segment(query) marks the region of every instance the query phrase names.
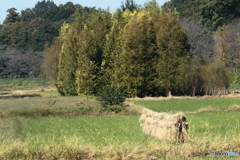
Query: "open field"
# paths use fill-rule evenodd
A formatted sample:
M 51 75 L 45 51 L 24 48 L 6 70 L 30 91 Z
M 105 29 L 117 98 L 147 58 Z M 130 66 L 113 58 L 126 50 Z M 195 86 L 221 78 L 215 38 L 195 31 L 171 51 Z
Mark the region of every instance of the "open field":
M 239 152 L 240 146 L 239 132 L 240 134 L 238 113 L 225 112 L 216 114 L 210 113 L 192 114 L 186 115 L 190 124 L 190 133 L 189 142 L 177 145 L 158 141 L 158 140 L 142 134 L 141 129 L 138 123 L 139 116 L 111 116 L 89 117 L 61 117 L 39 118 L 19 118 L 5 119 L 1 122 L 6 124 L 3 129 L 7 131 L 6 135 L 1 137 L 2 142 L 0 148 L 5 153 L 0 156 L 10 159 L 16 156 L 20 159 L 24 159 L 24 156 L 35 159 L 59 157 L 67 159 L 73 155 L 88 159 L 139 159 L 148 159 L 150 156 L 153 159 L 160 159 L 167 158 L 172 159 L 177 158 L 181 159 L 190 157 L 194 158 L 209 158 L 210 151 L 235 152 Z M 220 125 L 221 119 L 224 119 Z
M 7 118 L 18 116 L 21 117 L 36 117 L 57 116 L 74 116 L 86 114 L 92 115 L 93 113 L 95 116 L 98 111 L 99 113 L 100 105 L 94 97 L 84 96 L 65 97 L 55 96 L 54 97 L 50 96 L 48 97 L 24 98 L 25 99 L 8 99 L 0 100 L 0 117 Z
M 16 79 L 0 79 L 0 85 L 5 86 L 40 86 L 49 85 L 49 82 L 41 78 L 20 78 Z
M 211 111 L 212 110 L 228 110 L 232 109 L 237 108 L 240 106 L 240 98 L 229 98 L 225 97 L 227 98 L 212 98 L 192 99 L 176 99 L 156 100 L 142 100 L 134 101 L 135 104 L 145 107 L 158 112 L 180 112 L 178 111 L 187 112 L 195 112 L 200 111 L 204 109 Z
M 0 159 L 93 159 L 180 159 L 219 159 L 222 157 L 209 157 L 210 151 L 221 152 L 236 152 L 240 153 L 240 114 L 239 110 L 240 102 L 239 98 L 220 98 L 198 99 L 178 99 L 158 100 L 128 101 L 130 112 L 117 114 L 98 115 L 100 106 L 97 100 L 93 97 L 88 96 L 68 97 L 61 97 L 56 94 L 50 95 L 44 94 L 42 97 L 18 99 L 4 99 L 0 100 Z M 189 137 L 187 142 L 183 144 L 174 144 L 160 141 L 147 135 L 143 134 L 138 122 L 140 115 L 138 114 L 141 109 L 140 105 L 155 111 L 162 112 L 175 113 L 180 111 L 184 112 L 189 123 Z M 37 83 L 24 91 L 24 93 L 37 93 L 39 89 L 33 88 L 40 86 L 46 92 L 50 92 L 47 87 L 42 86 Z M 13 88 L 18 86 L 10 86 L 9 91 L 14 92 Z M 227 157 L 231 159 L 235 159 L 240 157 Z
M 21 78 L 17 79 L 0 79 L 0 96 L 22 95 L 35 94 L 39 94 L 43 96 L 59 96 L 59 94 L 56 89 L 56 88 L 50 85 L 46 80 L 39 78 Z

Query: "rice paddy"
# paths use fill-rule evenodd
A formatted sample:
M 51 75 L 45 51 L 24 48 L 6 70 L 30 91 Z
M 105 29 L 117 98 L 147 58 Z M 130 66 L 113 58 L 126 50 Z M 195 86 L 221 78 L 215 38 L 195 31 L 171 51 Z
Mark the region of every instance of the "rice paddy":
M 98 108 L 99 104 L 94 97 L 81 96 L 77 97 L 63 97 L 51 95 L 37 98 L 12 99 L 0 100 L 0 142 L 0 159 L 211 159 L 210 152 L 235 152 L 240 153 L 240 114 L 239 110 L 240 102 L 240 98 L 219 98 L 197 99 L 182 99 L 131 101 L 128 103 L 134 103 L 135 106 L 142 106 L 158 112 L 165 112 L 169 113 L 184 112 L 189 124 L 189 134 L 188 141 L 182 144 L 178 144 L 163 142 L 157 139 L 142 133 L 142 129 L 138 122 L 140 116 L 138 113 L 125 115 L 121 114 L 104 115 L 84 114 L 80 108 L 82 107 L 93 108 Z M 232 159 L 237 158 L 237 156 L 227 157 Z M 216 157 L 212 159 L 220 159 L 225 157 Z

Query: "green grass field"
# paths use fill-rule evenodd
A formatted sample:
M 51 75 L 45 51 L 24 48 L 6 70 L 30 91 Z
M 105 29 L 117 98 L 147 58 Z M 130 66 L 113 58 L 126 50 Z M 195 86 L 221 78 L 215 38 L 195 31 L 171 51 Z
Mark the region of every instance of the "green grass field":
M 185 143 L 176 145 L 168 142 L 163 142 L 142 133 L 142 130 L 138 122 L 140 115 L 114 115 L 96 116 L 94 112 L 88 115 L 84 115 L 87 111 L 81 108 L 98 108 L 99 104 L 94 97 L 85 96 L 73 97 L 61 97 L 57 95 L 55 89 L 45 93 L 45 97 L 35 98 L 13 99 L 0 100 L 0 159 L 145 159 L 219 159 L 220 157 L 211 158 L 208 154 L 212 151 L 219 152 L 236 152 L 240 153 L 240 114 L 239 109 L 231 110 L 234 107 L 240 107 L 240 98 L 220 98 L 198 99 L 180 99 L 158 100 L 131 101 L 137 105 L 146 107 L 155 111 L 173 113 L 183 111 L 189 123 L 189 140 Z M 33 93 L 32 89 L 43 83 L 38 82 L 25 91 L 28 93 Z M 9 86 L 11 90 L 17 86 Z M 227 158 L 234 159 L 240 157 L 229 157 Z M 203 112 L 198 111 L 203 110 Z
M 89 145 L 93 145 L 99 147 L 110 145 L 120 145 L 125 142 L 134 145 L 142 144 L 143 145 L 148 141 L 145 136 L 142 135 L 141 127 L 138 124 L 139 116 L 103 116 L 97 117 L 93 116 L 93 117 L 57 117 L 47 118 L 26 118 L 20 120 L 24 129 L 22 134 L 23 138 L 23 141 L 39 146 L 46 146 L 54 144 L 56 145 L 68 143 L 68 141 L 74 140 L 74 143 L 78 145 L 84 144 Z M 227 138 L 231 139 L 231 137 L 239 134 L 240 130 L 239 123 L 240 125 L 239 113 L 229 112 L 223 112 L 221 113 L 212 113 L 190 114 L 186 115 L 188 122 L 189 120 L 191 134 L 192 138 L 197 137 L 199 138 L 204 136 L 208 136 L 209 138 L 220 137 Z M 229 122 L 233 122 L 230 125 Z
M 17 79 L 0 79 L 0 96 L 4 96 L 19 95 L 24 95 L 29 94 L 27 95 L 35 94 L 39 94 L 45 96 L 59 96 L 59 94 L 54 86 L 51 86 L 49 82 L 47 80 L 40 78 L 21 78 Z
M 204 98 L 202 99 L 178 99 L 158 100 L 142 100 L 134 102 L 135 104 L 143 106 L 150 109 L 154 111 L 161 112 L 180 112 L 178 111 L 187 112 L 195 112 L 201 109 L 206 108 L 216 110 L 227 110 L 234 106 L 240 106 L 240 98 Z
M 210 139 L 210 137 L 214 138 L 216 136 L 227 138 L 231 138 L 231 136 L 235 135 L 235 136 L 239 134 L 240 132 L 240 117 L 239 119 L 240 113 L 238 112 L 222 112 L 218 113 L 210 112 L 211 113 L 207 112 L 205 113 L 191 114 L 187 114 L 185 115 L 189 123 L 190 127 L 190 132 L 192 133 L 192 137 L 200 137 L 204 136 L 201 134 L 207 134 Z
M 17 79 L 0 79 L 0 85 L 3 86 L 40 86 L 49 85 L 49 82 L 44 79 L 40 78 L 19 78 Z
M 157 159 L 161 159 L 165 156 L 172 158 L 184 158 L 195 155 L 195 158 L 208 157 L 207 155 L 212 151 L 239 152 L 239 135 L 240 131 L 239 124 L 239 112 L 223 112 L 221 113 L 211 113 L 187 114 L 186 116 L 190 124 L 190 141 L 187 143 L 179 145 L 165 143 L 158 140 L 142 134 L 141 128 L 138 124 L 139 116 L 119 116 L 65 117 L 33 118 L 14 118 L 2 121 L 4 124 L 1 133 L 3 133 L 3 129 L 8 131 L 0 138 L 1 142 L 0 149 L 4 151 L 3 157 L 6 156 L 10 159 L 16 156 L 21 159 L 21 155 L 35 158 L 42 154 L 46 157 L 59 156 L 58 158 L 62 158 L 70 155 L 69 151 L 80 154 L 83 153 L 91 157 L 92 156 L 98 159 L 107 158 L 119 159 L 123 158 L 125 154 L 133 159 L 145 159 L 147 155 L 151 153 Z M 179 154 L 174 156 L 171 152 L 175 152 Z M 109 151 L 110 147 L 114 150 Z M 136 154 L 140 152 L 140 156 Z M 33 152 L 37 155 L 32 155 Z M 14 156 L 11 154 L 17 154 Z

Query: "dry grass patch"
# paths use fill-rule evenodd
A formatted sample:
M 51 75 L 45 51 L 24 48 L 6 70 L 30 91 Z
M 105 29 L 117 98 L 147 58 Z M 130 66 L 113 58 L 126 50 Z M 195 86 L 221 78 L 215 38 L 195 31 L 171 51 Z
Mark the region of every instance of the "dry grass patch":
M 129 145 L 128 143 L 124 143 L 120 145 L 112 145 L 100 148 L 90 145 L 84 145 L 74 146 L 74 144 L 56 145 L 51 146 L 44 148 L 40 148 L 30 149 L 25 142 L 17 141 L 11 146 L 4 149 L 2 153 L 0 153 L 0 159 L 61 159 L 65 160 L 72 159 L 110 159 L 114 160 L 117 159 L 134 160 L 138 159 L 141 160 L 150 159 L 154 160 L 163 159 L 184 159 L 188 160 L 193 159 L 211 159 L 210 154 L 211 151 L 220 152 L 240 152 L 240 145 L 239 141 L 234 142 L 230 144 L 226 143 L 219 146 L 219 143 L 209 143 L 208 137 L 201 139 L 194 139 L 194 142 L 190 142 L 178 145 L 167 143 L 160 143 L 158 142 L 145 145 Z M 225 158 L 227 157 L 218 157 L 218 159 Z M 222 141 L 222 139 L 215 139 L 215 141 L 219 140 Z M 235 140 L 240 140 L 239 138 Z
M 143 107 L 139 105 L 137 105 L 129 101 L 125 101 L 124 104 L 124 105 L 128 106 L 126 108 L 129 112 L 130 114 L 134 114 L 138 115 L 142 114 L 142 112 L 144 108 L 145 107 Z
M 11 95 L 22 95 L 26 94 L 26 91 L 20 90 L 15 90 L 13 91 L 12 91 Z

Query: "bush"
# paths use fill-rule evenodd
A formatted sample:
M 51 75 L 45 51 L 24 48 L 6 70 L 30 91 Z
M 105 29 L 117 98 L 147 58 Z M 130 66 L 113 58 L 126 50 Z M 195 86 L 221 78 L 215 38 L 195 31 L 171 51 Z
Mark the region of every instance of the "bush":
M 235 90 L 233 91 L 240 90 L 240 71 L 232 73 L 231 78 L 231 82 L 229 88 L 229 90 Z
M 107 86 L 103 86 L 105 87 L 100 88 L 97 93 L 96 95 L 103 106 L 122 105 L 126 98 L 126 97 L 124 93 L 117 88 L 115 87 Z

